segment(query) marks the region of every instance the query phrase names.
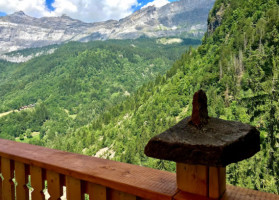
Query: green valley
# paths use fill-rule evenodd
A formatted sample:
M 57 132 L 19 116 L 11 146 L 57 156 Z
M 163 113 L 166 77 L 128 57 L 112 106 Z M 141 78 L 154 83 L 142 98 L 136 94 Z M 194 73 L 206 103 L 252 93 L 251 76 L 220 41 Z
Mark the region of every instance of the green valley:
M 107 108 L 110 107 L 131 95 L 143 84 L 155 79 L 158 75 L 163 74 L 169 69 L 174 61 L 179 58 L 182 52 L 185 52 L 189 45 L 197 45 L 201 42 L 197 40 L 185 39 L 178 43 L 165 45 L 156 39 L 141 38 L 136 40 L 121 40 L 99 41 L 86 43 L 72 42 L 61 46 L 56 49 L 55 53 L 48 55 L 43 55 L 21 64 L 14 64 L 6 62 L 0 62 L 0 112 L 2 116 L 0 119 L 0 137 L 12 139 L 25 133 L 28 128 L 33 132 L 40 132 L 42 138 L 45 134 L 49 135 L 66 134 L 70 129 L 86 125 Z M 38 49 L 29 49 L 16 52 L 13 54 L 28 55 L 38 52 Z M 34 109 L 24 109 L 19 112 L 10 112 L 29 105 L 35 105 Z M 47 50 L 46 46 L 41 50 Z

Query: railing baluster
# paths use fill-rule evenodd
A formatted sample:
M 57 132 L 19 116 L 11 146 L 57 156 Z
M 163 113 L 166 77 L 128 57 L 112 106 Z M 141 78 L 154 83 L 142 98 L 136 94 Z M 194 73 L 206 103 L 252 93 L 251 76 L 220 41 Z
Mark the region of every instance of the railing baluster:
M 1 157 L 1 167 L 2 175 L 4 178 L 2 186 L 2 190 L 4 191 L 2 195 L 2 199 L 7 200 L 14 200 L 15 198 L 15 188 L 14 183 L 12 179 L 14 178 L 14 162 L 6 158 Z
M 26 184 L 28 183 L 28 170 L 26 165 L 25 167 L 25 164 L 19 162 L 15 162 L 15 178 L 17 183 L 16 190 L 16 196 L 17 200 L 29 200 L 29 190 Z
M 40 168 L 35 166 L 30 166 L 31 181 L 31 185 L 33 188 L 34 189 L 32 193 L 31 192 L 32 200 L 45 200 L 45 196 L 43 191 L 45 187 L 45 178 L 43 172 L 44 171 Z
M 82 195 L 81 188 L 81 181 L 72 177 L 68 176 L 66 176 L 66 192 L 67 200 L 82 200 L 84 199 L 84 195 Z
M 92 200 L 105 200 L 107 199 L 106 192 L 106 187 L 96 184 L 91 183 L 87 183 L 86 186 L 86 193 L 89 194 L 89 199 Z
M 2 178 L 0 175 L 0 200 L 2 200 Z M 0 173 L 2 176 L 1 165 L 1 156 L 0 159 Z
M 136 196 L 123 192 L 111 189 L 109 191 L 109 195 L 108 199 L 111 200 L 135 200 L 137 199 Z
M 51 171 L 47 171 L 47 176 L 46 174 L 47 180 L 48 194 L 49 192 L 50 196 L 49 200 L 58 200 L 62 199 L 60 198 L 63 194 L 63 184 L 58 173 Z

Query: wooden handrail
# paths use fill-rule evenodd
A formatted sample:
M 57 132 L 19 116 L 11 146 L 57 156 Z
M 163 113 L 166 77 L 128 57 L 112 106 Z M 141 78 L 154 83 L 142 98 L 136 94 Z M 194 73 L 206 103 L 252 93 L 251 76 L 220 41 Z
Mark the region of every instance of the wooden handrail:
M 23 143 L 19 143 L 11 141 L 0 139 L 0 156 L 12 160 L 20 162 L 31 166 L 35 166 L 43 169 L 52 171 L 81 180 L 105 186 L 110 188 L 137 196 L 149 199 L 156 199 L 160 200 L 169 199 L 175 194 L 176 190 L 175 174 L 168 172 L 156 170 L 124 163 L 118 162 L 92 157 L 50 149 L 38 146 Z
M 44 199 L 43 192 L 45 180 L 47 181 L 48 191 L 53 199 L 59 199 L 63 193 L 62 186 L 66 186 L 67 190 L 67 199 L 83 199 L 84 193 L 89 194 L 90 199 L 105 200 L 133 200 L 144 200 L 148 199 L 155 200 L 167 200 L 175 199 L 179 200 L 186 199 L 201 199 L 184 193 L 177 190 L 176 181 L 176 175 L 172 173 L 153 169 L 124 163 L 71 153 L 55 150 L 33 145 L 0 139 L 0 172 L 5 177 L 3 182 L 0 176 L 0 200 L 15 199 L 14 195 L 16 194 L 16 199 L 29 199 L 28 190 L 26 186 L 28 179 L 28 175 L 31 175 L 31 185 L 34 190 L 32 193 L 32 199 Z M 279 199 L 277 195 L 262 193 L 246 189 L 238 189 L 245 194 L 242 198 L 236 198 L 240 200 L 246 200 L 247 194 L 252 193 L 258 197 L 265 196 L 257 199 Z M 237 191 L 237 187 L 232 186 L 228 186 L 226 195 L 224 197 L 225 200 L 230 200 L 233 195 L 230 191 Z M 12 179 L 15 177 L 17 183 L 16 192 Z

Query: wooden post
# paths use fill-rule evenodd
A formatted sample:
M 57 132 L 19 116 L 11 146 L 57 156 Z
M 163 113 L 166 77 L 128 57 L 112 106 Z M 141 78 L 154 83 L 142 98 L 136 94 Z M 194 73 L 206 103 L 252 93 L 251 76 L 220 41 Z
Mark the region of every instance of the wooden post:
M 208 183 L 208 167 L 200 165 L 192 165 L 180 163 L 177 163 L 177 185 L 179 189 L 186 192 L 200 195 L 205 196 L 207 196 L 208 192 L 207 181 Z
M 224 193 L 225 193 L 226 189 L 226 168 L 224 167 L 210 167 L 209 170 L 209 197 L 215 199 L 221 198 Z
M 224 193 L 226 189 L 226 172 L 225 168 L 219 167 L 211 167 L 199 165 L 194 165 L 179 163 L 177 163 L 177 187 L 182 191 L 189 193 L 203 196 L 208 198 L 215 199 L 220 199 Z

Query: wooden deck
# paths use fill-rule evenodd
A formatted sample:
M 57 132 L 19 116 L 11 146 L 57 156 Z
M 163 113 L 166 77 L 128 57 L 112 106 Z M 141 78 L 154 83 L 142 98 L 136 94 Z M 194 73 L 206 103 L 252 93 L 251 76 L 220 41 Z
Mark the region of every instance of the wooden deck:
M 18 199 L 29 199 L 27 186 L 28 176 L 31 175 L 31 184 L 34 190 L 32 193 L 36 199 L 44 199 L 43 191 L 44 187 L 44 182 L 47 181 L 48 191 L 53 199 L 59 198 L 62 194 L 62 186 L 66 186 L 67 190 L 67 199 L 72 200 L 84 199 L 84 193 L 89 194 L 90 199 L 99 200 L 144 200 L 148 199 L 153 200 L 202 200 L 207 198 L 192 195 L 181 192 L 177 190 L 176 181 L 176 174 L 144 167 L 123 163 L 92 157 L 50 149 L 42 147 L 0 139 L 0 171 L 4 177 L 4 181 L 0 179 L 0 200 L 14 199 L 15 193 L 20 195 L 16 195 Z M 275 195 L 227 185 L 227 190 L 222 200 L 279 200 L 279 196 Z M 15 178 L 18 183 L 16 188 L 11 180 L 14 178 L 14 170 L 15 172 Z

